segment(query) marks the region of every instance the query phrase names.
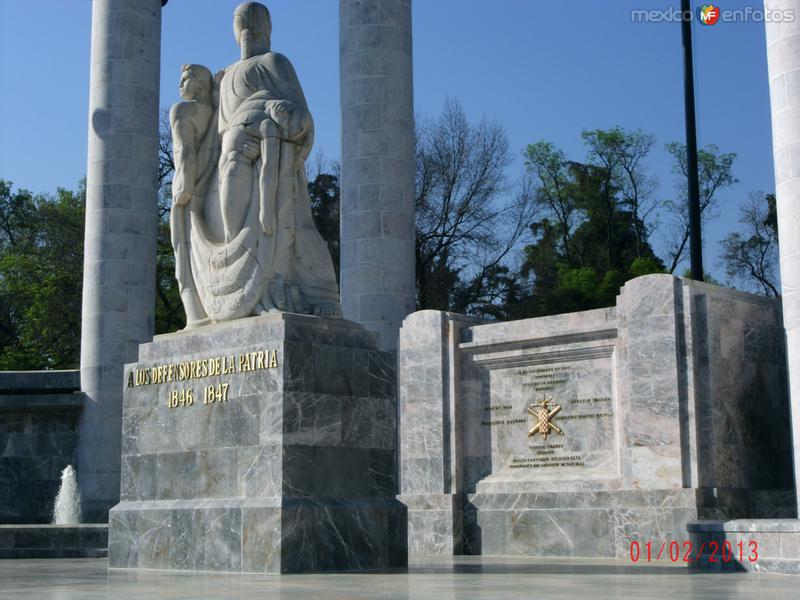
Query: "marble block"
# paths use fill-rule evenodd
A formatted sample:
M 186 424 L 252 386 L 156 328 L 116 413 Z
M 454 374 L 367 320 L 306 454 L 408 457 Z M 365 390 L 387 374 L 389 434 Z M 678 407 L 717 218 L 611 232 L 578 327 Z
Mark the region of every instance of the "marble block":
M 800 519 L 748 519 L 725 521 L 704 521 L 688 523 L 688 531 L 693 550 L 693 558 L 689 567 L 720 571 L 746 571 L 800 576 Z
M 284 313 L 277 313 L 161 336 L 140 347 L 139 362 L 125 366 L 121 502 L 110 513 L 109 560 L 110 567 L 286 573 L 316 570 L 371 569 L 403 565 L 406 560 L 405 509 L 396 499 L 395 354 L 376 350 L 376 334 L 345 320 Z
M 481 553 L 511 555 L 624 557 L 633 541 L 686 539 L 686 523 L 701 518 L 787 517 L 793 512 L 790 430 L 780 303 L 774 300 L 666 275 L 650 275 L 626 282 L 613 307 L 502 323 L 483 323 L 449 313 L 423 310 L 408 317 L 401 328 L 399 359 L 400 500 L 409 508 L 409 551 L 415 554 Z

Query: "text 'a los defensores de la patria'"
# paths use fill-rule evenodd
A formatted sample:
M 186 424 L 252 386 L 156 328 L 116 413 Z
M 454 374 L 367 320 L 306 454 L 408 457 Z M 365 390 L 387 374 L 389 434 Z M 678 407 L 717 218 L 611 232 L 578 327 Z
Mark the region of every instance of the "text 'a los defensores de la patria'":
M 247 373 L 263 370 L 278 368 L 278 357 L 276 349 L 267 349 L 234 355 L 222 356 L 134 369 L 129 372 L 127 380 L 127 387 L 135 387 L 187 381 L 203 378 Z M 169 390 L 166 403 L 168 408 L 188 407 L 201 400 L 192 387 L 182 387 Z M 220 382 L 202 387 L 202 404 L 214 404 L 228 401 L 229 382 Z

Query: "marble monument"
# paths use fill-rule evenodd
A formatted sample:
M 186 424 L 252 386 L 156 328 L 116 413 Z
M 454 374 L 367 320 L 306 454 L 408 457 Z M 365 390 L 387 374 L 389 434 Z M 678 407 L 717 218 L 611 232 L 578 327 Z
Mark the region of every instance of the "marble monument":
M 413 307 L 413 120 L 411 0 L 340 0 L 339 10 L 342 126 L 342 313 L 378 335 L 340 319 L 333 271 L 306 212 L 302 164 L 313 141 L 313 122 L 289 61 L 269 50 L 270 24 L 267 10 L 251 2 L 239 7 L 233 27 L 243 60 L 216 74 L 199 64 L 181 69 L 181 101 L 171 112 L 177 163 L 172 233 L 189 330 L 144 343 L 152 338 L 156 216 L 155 207 L 161 7 L 167 0 L 94 0 L 81 379 L 86 399 L 80 419 L 78 469 L 92 519 L 103 520 L 119 493 L 119 422 L 123 422 L 122 502 L 111 512 L 111 565 L 126 567 L 271 571 L 376 567 L 403 563 L 406 534 L 413 554 L 448 553 L 621 556 L 634 539 L 685 539 L 687 522 L 696 518 L 736 518 L 733 522 L 704 521 L 690 526 L 692 538 L 775 534 L 776 544 L 764 550 L 773 564 L 789 548 L 796 569 L 797 520 L 792 482 L 790 457 L 797 456 L 798 426 L 792 447 L 786 391 L 797 388 L 797 242 L 793 204 L 798 174 L 789 161 L 798 137 L 795 88 L 797 21 L 766 24 L 784 297 L 780 303 L 663 276 L 628 282 L 613 308 L 505 324 L 481 323 L 462 315 L 424 311 L 404 320 L 399 353 L 400 439 L 396 443 L 394 355 L 398 325 Z M 764 5 L 796 12 L 800 0 L 769 0 Z M 399 464 L 402 506 L 392 500 L 396 478 L 391 463 Z M 343 464 L 354 475 L 356 482 L 333 476 Z M 124 416 L 119 383 L 125 361 Z M 775 517 L 758 523 L 738 518 Z M 796 409 L 799 394 L 787 394 Z
M 235 9 L 233 29 L 242 59 L 213 76 L 209 68 L 192 63 L 182 66 L 180 89 L 182 99 L 170 112 L 176 164 L 171 222 L 180 291 L 187 315 L 186 331 L 160 336 L 139 347 L 138 361 L 126 365 L 122 429 L 121 502 L 109 512 L 109 563 L 110 567 L 286 573 L 317 570 L 382 568 L 406 564 L 406 508 L 397 501 L 396 386 L 395 353 L 379 349 L 379 334 L 340 317 L 339 294 L 331 257 L 312 220 L 304 164 L 313 144 L 313 121 L 290 60 L 270 49 L 271 20 L 267 8 L 249 1 Z
M 400 499 L 408 508 L 409 554 L 469 553 L 502 555 L 628 557 L 632 544 L 687 539 L 687 524 L 699 518 L 789 517 L 794 515 L 787 389 L 779 301 L 662 274 L 631 279 L 621 290 L 615 307 L 504 323 L 484 323 L 459 315 L 426 310 L 407 317 L 401 331 L 399 358 Z

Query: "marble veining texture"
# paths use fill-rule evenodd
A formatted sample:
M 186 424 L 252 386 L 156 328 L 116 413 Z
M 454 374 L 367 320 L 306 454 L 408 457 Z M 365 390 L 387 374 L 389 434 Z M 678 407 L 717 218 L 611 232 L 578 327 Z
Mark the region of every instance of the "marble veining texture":
M 622 557 L 633 538 L 685 539 L 685 523 L 698 518 L 794 517 L 787 390 L 779 302 L 662 274 L 628 281 L 612 308 L 504 323 L 475 323 L 455 314 L 424 311 L 408 316 L 400 333 L 400 496 L 409 509 L 409 550 L 414 553 L 451 553 L 458 535 L 464 551 L 475 553 Z M 548 395 L 562 407 L 553 420 L 566 434 L 526 436 L 536 422 L 526 407 Z
M 688 524 L 689 537 L 694 547 L 702 550 L 697 561 L 692 567 L 718 571 L 749 571 L 761 573 L 800 575 L 800 519 L 749 519 L 729 521 L 701 521 Z M 727 548 L 727 556 L 723 560 L 722 547 Z
M 406 510 L 397 500 L 396 400 L 394 354 L 376 350 L 376 336 L 357 325 L 339 320 L 285 314 L 255 318 L 160 337 L 142 347 L 139 363 L 126 366 L 126 372 L 171 363 L 276 349 L 278 367 L 224 374 L 187 381 L 126 388 L 123 417 L 122 502 L 111 511 L 109 557 L 111 567 L 258 572 L 294 572 L 314 570 L 378 568 L 405 564 Z M 194 389 L 194 405 L 167 408 L 167 399 L 173 387 Z M 228 383 L 227 401 L 203 404 L 203 387 Z

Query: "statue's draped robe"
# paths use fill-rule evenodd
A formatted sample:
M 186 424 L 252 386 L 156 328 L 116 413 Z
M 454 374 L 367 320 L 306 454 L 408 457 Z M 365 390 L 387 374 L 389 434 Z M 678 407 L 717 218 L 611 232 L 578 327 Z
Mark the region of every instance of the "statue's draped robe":
M 196 295 L 206 314 L 213 321 L 224 321 L 254 315 L 261 309 L 276 308 L 298 312 L 311 312 L 320 307 L 337 308 L 340 300 L 329 250 L 313 224 L 304 163 L 311 145 L 312 125 L 303 144 L 272 136 L 261 141 L 261 155 L 252 165 L 253 186 L 243 226 L 225 243 L 220 199 L 219 166 L 220 143 L 231 128 L 263 120 L 265 103 L 278 100 L 288 101 L 307 112 L 307 105 L 294 69 L 286 58 L 276 53 L 268 53 L 235 63 L 227 69 L 220 85 L 218 129 L 213 119 L 198 148 L 198 178 L 196 193 L 186 208 L 174 206 L 171 220 L 176 258 L 176 274 L 183 293 L 187 290 Z M 265 235 L 261 222 L 273 224 L 272 235 Z

